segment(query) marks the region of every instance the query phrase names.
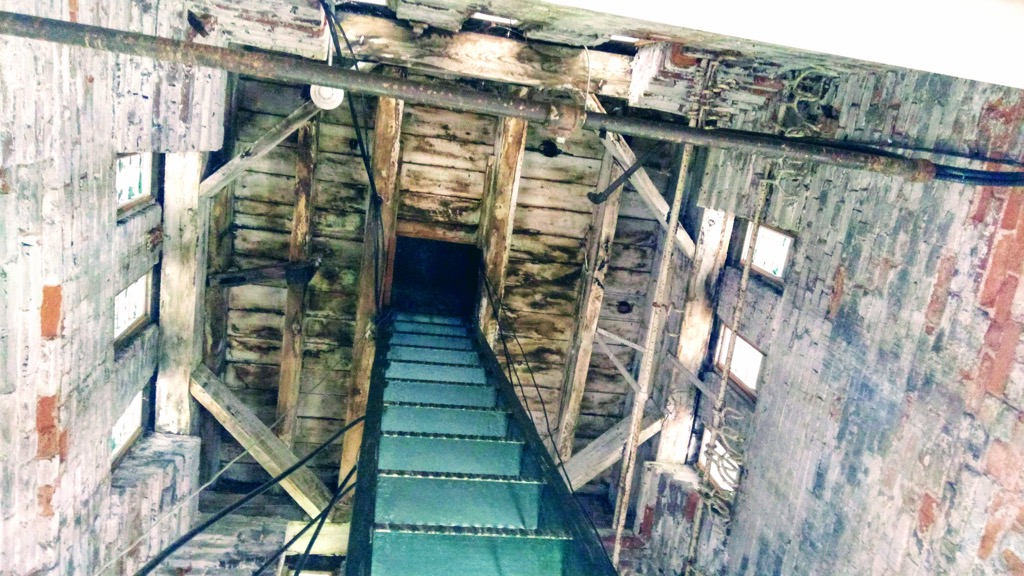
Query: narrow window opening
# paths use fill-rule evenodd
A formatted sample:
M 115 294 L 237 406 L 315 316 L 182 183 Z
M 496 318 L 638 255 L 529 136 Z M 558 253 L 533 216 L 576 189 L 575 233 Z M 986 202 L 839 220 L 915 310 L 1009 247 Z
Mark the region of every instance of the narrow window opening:
M 756 394 L 757 386 L 764 355 L 746 340 L 738 336 L 736 342 L 729 375 L 730 380 L 738 384 L 747 392 L 751 394 Z M 716 349 L 715 358 L 715 363 L 719 370 L 724 372 L 729 342 L 732 336 L 732 330 L 723 324 Z
M 114 330 L 115 341 L 122 340 L 146 324 L 149 319 L 150 312 L 152 277 L 152 270 L 129 286 L 115 297 L 115 307 Z
M 123 212 L 135 206 L 151 201 L 153 197 L 152 192 L 152 182 L 153 178 L 152 169 L 153 160 L 151 153 L 140 153 L 127 155 L 118 157 L 116 162 L 115 179 L 117 198 L 117 204 L 119 212 Z
M 759 230 L 753 257 L 752 268 L 756 271 L 770 278 L 781 281 L 785 272 L 793 237 L 782 233 L 766 226 L 761 226 Z M 748 224 L 742 251 L 742 262 L 745 262 L 748 253 L 753 231 L 753 224 Z

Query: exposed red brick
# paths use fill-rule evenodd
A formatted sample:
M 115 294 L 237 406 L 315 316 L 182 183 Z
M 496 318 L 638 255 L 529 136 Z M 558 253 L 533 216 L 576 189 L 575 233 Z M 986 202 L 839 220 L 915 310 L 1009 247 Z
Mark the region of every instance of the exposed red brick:
M 1002 204 L 996 197 L 996 190 L 992 187 L 979 187 L 976 193 L 973 207 L 970 218 L 974 223 L 979 224 L 985 221 L 992 210 Z
M 1024 502 L 1020 501 L 1020 496 L 1001 491 L 993 499 L 988 509 L 988 517 L 977 554 L 983 560 L 989 558 L 1001 538 L 1013 525 L 1017 516 L 1024 514 Z
M 43 338 L 51 339 L 59 336 L 60 330 L 61 309 L 62 299 L 62 288 L 59 286 L 44 286 L 41 310 L 41 334 Z
M 78 4 L 78 0 L 69 0 L 68 4 L 69 12 L 69 22 L 78 22 L 79 10 Z
M 936 517 L 936 508 L 939 501 L 929 493 L 925 493 L 922 498 L 921 504 L 919 508 L 918 519 L 918 532 L 922 534 L 927 533 L 934 524 Z
M 1018 491 L 1021 487 L 1021 476 L 1024 469 L 1024 455 L 1017 449 L 1004 442 L 997 440 L 990 446 L 986 455 L 986 472 L 991 476 L 1004 488 L 1010 491 Z
M 1005 154 L 1020 137 L 1020 126 L 1024 124 L 1024 97 L 1018 96 L 1016 101 L 1007 101 L 1001 97 L 996 100 L 989 102 L 983 107 L 981 117 L 979 121 L 979 132 L 984 140 L 987 140 L 989 150 L 988 155 L 997 157 Z
M 58 425 L 57 396 L 41 396 L 37 398 L 36 417 L 36 430 L 38 435 L 37 452 L 37 459 L 48 459 L 60 454 L 62 432 Z
M 1006 202 L 1003 209 L 1003 213 L 1000 224 L 1000 228 L 1004 230 L 1014 230 L 1017 228 L 1022 216 L 1022 209 L 1024 209 L 1024 194 L 1017 192 L 1010 192 L 1007 196 Z
M 992 322 L 985 336 L 985 344 L 988 350 L 983 352 L 978 372 L 978 380 L 988 393 L 1002 397 L 1014 364 L 1016 347 L 1022 332 L 1022 327 L 1018 322 L 1008 321 L 1002 323 Z
M 1002 551 L 1002 556 L 1008 570 L 1008 573 L 1013 576 L 1024 576 L 1024 560 L 1023 560 L 1013 552 L 1007 549 Z
M 833 280 L 833 286 L 826 318 L 833 319 L 837 316 L 843 295 L 845 283 L 846 271 L 845 266 L 839 266 L 836 270 Z
M 37 499 L 40 515 L 44 517 L 51 517 L 54 515 L 54 511 L 52 507 L 52 499 L 56 488 L 52 485 L 44 485 L 38 488 Z
M 693 68 L 699 64 L 699 59 L 684 52 L 684 47 L 679 45 L 674 45 L 670 55 L 670 60 L 672 65 L 677 68 Z
M 937 276 L 926 311 L 926 326 L 925 330 L 928 335 L 932 335 L 943 317 L 948 299 L 949 289 L 955 268 L 956 260 L 955 256 L 951 254 L 946 254 L 940 260 L 937 271 Z
M 690 522 L 694 520 L 697 508 L 700 503 L 700 496 L 695 492 L 688 494 L 685 506 L 684 513 L 686 520 Z
M 1019 282 L 1019 278 L 1014 275 L 1009 275 L 1003 281 L 995 296 L 992 308 L 993 322 L 1002 323 L 1009 321 L 1012 314 L 1014 301 Z
M 1004 282 L 1009 275 L 1019 275 L 1024 261 L 1024 248 L 1016 234 L 1008 233 L 1002 233 L 996 238 L 988 258 L 984 282 L 979 300 L 981 305 L 987 308 L 993 307 L 997 296 Z
M 645 538 L 649 538 L 653 530 L 654 516 L 654 507 L 650 506 L 646 506 L 644 509 L 643 521 L 641 522 L 640 535 Z
M 62 430 L 59 436 L 58 445 L 58 451 L 61 462 L 66 462 L 68 459 L 68 434 L 67 430 Z

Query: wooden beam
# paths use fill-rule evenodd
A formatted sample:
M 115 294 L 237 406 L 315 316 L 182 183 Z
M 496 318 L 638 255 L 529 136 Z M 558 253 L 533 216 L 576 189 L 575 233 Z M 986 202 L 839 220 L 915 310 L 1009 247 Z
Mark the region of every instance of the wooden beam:
M 597 335 L 595 339 L 603 351 L 613 364 L 627 383 L 635 392 L 639 392 L 639 387 L 636 381 L 627 369 L 617 357 L 600 335 Z
M 617 496 L 614 523 L 616 533 L 612 556 L 613 563 L 618 567 L 622 532 L 628 510 L 635 462 L 645 405 L 648 399 L 654 371 L 655 352 L 668 308 L 668 295 L 672 277 L 671 268 L 675 243 L 667 237 L 662 246 L 653 297 L 650 298 L 648 320 L 643 341 L 644 351 L 641 359 L 637 382 L 639 389 L 634 396 L 630 417 L 629 435 L 626 443 Z M 676 238 L 675 232 L 679 226 L 679 216 L 686 180 L 694 149 L 692 145 L 685 145 L 679 159 L 679 164 L 672 204 L 668 213 L 668 235 Z
M 347 554 L 351 522 L 326 522 L 317 538 L 314 542 L 311 551 L 311 555 L 322 556 L 343 556 Z M 313 533 L 312 528 L 296 540 L 288 549 L 287 553 L 302 554 L 308 545 Z M 309 524 L 304 521 L 291 521 L 286 525 L 285 542 L 289 541 Z
M 320 109 L 313 103 L 309 101 L 282 120 L 254 143 L 232 159 L 203 181 L 199 192 L 203 198 L 210 198 L 239 176 L 257 160 L 269 152 L 318 113 Z
M 343 26 L 349 38 L 361 38 L 352 46 L 357 55 L 375 62 L 408 68 L 430 75 L 445 77 L 467 77 L 531 87 L 592 93 L 618 98 L 626 98 L 629 92 L 632 58 L 600 51 L 524 42 L 498 36 L 464 32 L 453 34 L 417 34 L 412 30 L 388 19 L 356 14 L 344 14 Z
M 166 154 L 163 217 L 163 251 L 160 284 L 160 321 L 161 347 L 156 398 L 156 427 L 158 431 L 176 434 L 194 433 L 192 406 L 188 391 L 191 371 L 202 361 L 205 299 L 205 276 L 207 271 L 208 231 L 211 203 L 200 199 L 200 181 L 205 161 L 201 153 Z
M 642 167 L 631 175 L 630 181 L 643 202 L 651 209 L 663 229 L 668 230 L 668 224 L 669 206 L 661 193 Z M 609 132 L 602 142 L 605 147 L 613 156 L 624 170 L 636 163 L 637 157 L 622 135 Z M 685 229 L 679 226 L 673 235 L 679 248 L 686 257 L 693 260 L 695 251 L 695 244 Z M 603 106 L 592 93 L 588 98 L 587 104 L 588 110 L 605 113 Z
M 277 404 L 278 436 L 286 446 L 293 446 L 296 429 L 304 344 L 304 306 L 307 283 L 289 283 L 287 288 Z M 293 264 L 307 261 L 310 257 L 314 208 L 314 171 L 317 154 L 317 124 L 313 120 L 299 128 L 298 133 L 295 191 L 296 202 L 293 214 L 293 221 L 289 244 L 289 262 Z
M 629 429 L 629 418 L 625 418 L 578 452 L 565 462 L 565 469 L 573 489 L 579 489 L 595 478 L 622 458 L 624 446 L 627 440 Z M 644 419 L 639 438 L 641 444 L 651 438 L 661 430 L 663 417 L 648 416 Z
M 528 126 L 525 120 L 510 118 L 501 118 L 495 145 L 495 160 L 481 206 L 481 222 L 478 233 L 478 241 L 483 254 L 485 276 L 490 286 L 490 295 L 485 285 L 479 288 L 478 323 L 488 342 L 493 345 L 498 329 L 490 299 L 500 302 L 504 292 L 506 271 L 513 230 L 514 215 L 518 199 L 519 184 L 522 171 Z
M 598 328 L 596 331 L 599 335 L 618 344 L 624 345 L 640 352 L 644 352 L 644 348 L 640 345 L 621 337 L 602 328 Z
M 609 264 L 619 210 L 621 192 L 617 190 L 604 202 L 593 207 L 591 228 L 588 237 L 587 254 L 587 276 L 580 295 L 577 315 L 563 381 L 563 400 L 560 412 L 559 425 L 556 449 L 563 460 L 569 459 L 572 454 L 577 423 L 582 404 L 593 348 L 595 333 L 604 296 L 604 282 Z M 597 189 L 603 189 L 611 181 L 614 161 L 610 153 L 606 152 L 603 158 L 598 180 Z
M 206 366 L 200 366 L 191 375 L 191 393 L 257 461 L 271 476 L 277 476 L 299 460 L 286 445 L 215 375 Z M 304 466 L 282 480 L 280 485 L 306 513 L 313 517 L 327 506 L 332 494 L 313 472 Z
M 683 307 L 676 358 L 670 353 L 665 355 L 665 359 L 679 371 L 685 371 L 687 377 L 684 383 L 674 384 L 666 395 L 669 410 L 658 449 L 657 460 L 664 462 L 685 463 L 692 424 L 692 406 L 679 403 L 691 403 L 690 384 L 703 390 L 703 383 L 693 375 L 698 373 L 707 353 L 714 315 L 712 299 L 706 288 L 718 275 L 726 259 L 733 221 L 732 217 L 723 212 L 704 208 L 691 275 L 687 281 L 685 303 Z
M 398 205 L 398 190 L 401 154 L 400 146 L 404 101 L 382 97 L 378 99 L 372 155 L 372 171 L 380 203 L 377 207 L 372 199 L 368 202 L 359 278 L 359 291 L 354 332 L 353 361 L 347 403 L 347 421 L 351 421 L 365 414 L 369 384 L 375 352 L 375 331 L 373 321 L 379 309 L 376 271 L 383 271 L 381 291 L 390 288 L 388 268 L 393 269 L 393 260 L 396 242 L 396 225 Z M 363 424 L 359 424 L 348 432 L 343 439 L 340 479 L 344 477 L 357 461 L 362 439 Z M 377 254 L 378 236 L 383 238 L 384 254 Z M 376 213 L 378 209 L 380 213 L 379 223 Z

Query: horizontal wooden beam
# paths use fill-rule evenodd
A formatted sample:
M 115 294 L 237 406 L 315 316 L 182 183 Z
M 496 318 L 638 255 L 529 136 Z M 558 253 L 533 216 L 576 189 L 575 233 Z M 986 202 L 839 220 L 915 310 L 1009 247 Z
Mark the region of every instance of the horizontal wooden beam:
M 299 460 L 290 449 L 214 374 L 202 364 L 192 374 L 191 393 L 257 461 L 271 476 L 276 476 L 295 464 Z M 331 493 L 315 474 L 304 466 L 279 482 L 281 486 L 308 515 L 315 517 L 327 506 L 331 498 Z
M 467 77 L 539 88 L 562 90 L 570 89 L 583 93 L 592 93 L 625 99 L 629 92 L 632 59 L 626 56 L 600 51 L 524 42 L 504 37 L 465 32 L 450 34 L 431 33 L 418 35 L 411 29 L 388 19 L 356 14 L 345 14 L 342 24 L 349 38 L 360 38 L 352 45 L 357 56 L 380 63 L 404 67 L 430 75 L 446 77 Z
M 232 159 L 203 181 L 200 187 L 200 194 L 202 198 L 208 198 L 213 196 L 233 181 L 260 158 L 272 150 L 321 110 L 312 101 L 308 101 L 287 117 L 282 120 L 254 143 Z
M 622 458 L 623 450 L 629 434 L 630 418 L 626 417 L 573 456 L 565 464 L 565 469 L 573 489 L 578 489 L 595 478 Z M 640 444 L 651 438 L 661 430 L 663 418 L 650 416 L 644 419 L 639 438 Z
M 623 338 L 602 328 L 597 328 L 596 333 L 601 336 L 610 340 L 618 344 L 624 345 L 638 351 L 644 352 L 644 348 L 638 344 Z

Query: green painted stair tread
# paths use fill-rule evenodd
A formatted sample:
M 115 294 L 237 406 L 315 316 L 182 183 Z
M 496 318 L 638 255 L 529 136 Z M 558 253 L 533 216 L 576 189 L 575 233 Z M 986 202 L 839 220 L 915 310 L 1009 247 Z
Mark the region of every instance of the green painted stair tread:
M 415 478 L 429 478 L 438 479 L 461 480 L 477 482 L 497 482 L 531 484 L 543 485 L 544 481 L 540 479 L 517 475 L 470 474 L 446 472 L 426 472 L 402 470 L 379 469 L 379 476 L 385 476 Z
M 478 366 L 446 366 L 411 362 L 391 361 L 385 371 L 385 378 L 391 379 L 433 381 L 455 383 L 487 384 L 486 374 L 483 368 Z
M 526 529 L 536 529 L 538 525 L 542 484 L 515 481 L 467 479 L 463 476 L 398 475 L 381 474 L 378 478 L 376 498 L 375 521 L 379 523 L 400 524 L 419 524 Z
M 459 350 L 405 346 L 392 346 L 388 351 L 387 358 L 392 361 L 421 362 L 426 363 L 465 366 L 481 366 L 479 356 L 475 351 L 467 350 Z
M 566 540 L 565 534 L 526 530 L 474 528 L 470 529 L 439 526 L 417 526 L 380 524 L 374 527 L 372 576 L 554 576 L 562 574 Z
M 466 325 L 465 319 L 459 317 L 436 315 L 407 312 L 397 312 L 395 315 L 395 320 L 405 322 L 414 322 L 453 325 Z
M 379 468 L 386 469 L 431 472 L 449 472 L 475 474 L 516 475 L 520 472 L 523 446 L 522 442 L 481 436 L 451 435 L 404 432 L 383 432 L 380 437 Z
M 393 324 L 392 329 L 394 333 L 428 334 L 445 336 L 468 337 L 469 333 L 466 327 L 460 325 L 442 324 L 402 321 L 398 321 Z
M 507 410 L 489 407 L 457 406 L 438 404 L 402 402 L 385 402 L 382 418 L 382 430 L 390 432 L 413 432 L 451 434 L 496 437 L 504 437 L 508 431 L 509 414 Z
M 497 403 L 497 391 L 494 387 L 486 385 L 415 381 L 407 380 L 388 380 L 385 385 L 384 396 L 385 402 L 401 402 L 424 403 L 440 405 L 476 407 L 494 407 Z
M 474 351 L 474 344 L 473 340 L 463 337 L 457 337 L 423 334 L 401 333 L 393 333 L 388 344 L 392 346 L 413 346 L 431 348 L 436 348 L 453 350 Z

